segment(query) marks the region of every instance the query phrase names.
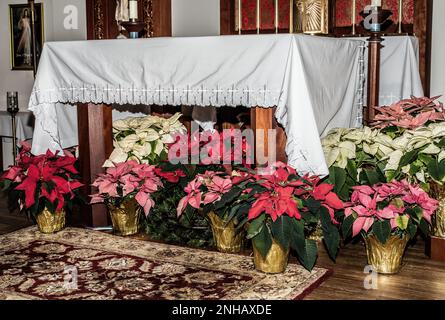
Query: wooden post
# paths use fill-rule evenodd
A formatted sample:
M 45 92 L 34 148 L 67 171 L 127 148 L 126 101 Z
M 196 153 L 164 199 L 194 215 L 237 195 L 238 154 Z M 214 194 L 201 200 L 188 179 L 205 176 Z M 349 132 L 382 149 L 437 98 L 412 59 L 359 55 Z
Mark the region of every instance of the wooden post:
M 433 260 L 438 261 L 445 262 L 445 239 L 443 238 L 438 237 L 434 236 L 429 236 L 427 240 L 426 247 L 426 254 Z
M 255 157 L 256 155 L 256 150 L 260 148 L 264 151 L 264 156 L 268 156 L 269 143 L 276 143 L 276 160 L 279 161 L 287 162 L 287 157 L 285 152 L 286 140 L 286 136 L 284 131 L 278 124 L 275 119 L 274 112 L 275 114 L 275 108 L 268 108 L 256 107 L 251 109 L 251 126 L 254 131 L 255 141 Z M 272 142 L 268 141 L 268 129 L 276 129 L 276 141 Z M 259 138 L 255 132 L 259 129 L 264 129 L 264 138 L 262 139 Z M 255 162 L 258 163 L 256 156 L 255 158 Z
M 84 192 L 88 195 L 95 192 L 90 185 L 95 178 L 97 174 L 103 172 L 102 165 L 111 153 L 113 148 L 112 131 L 112 109 L 110 105 L 101 104 L 97 105 L 91 104 L 79 104 L 77 108 L 78 120 L 79 154 L 80 169 L 83 183 L 85 183 Z M 87 205 L 82 208 L 81 224 L 94 227 L 106 226 L 109 225 L 107 211 L 105 205 L 99 204 Z
M 366 112 L 364 118 L 365 126 L 372 122 L 375 116 L 375 112 L 374 107 L 379 106 L 379 92 L 380 70 L 380 51 L 382 47 L 383 38 L 381 37 L 379 33 L 372 33 L 371 37 L 368 40 L 368 73 L 367 96 L 367 108 L 365 108 Z

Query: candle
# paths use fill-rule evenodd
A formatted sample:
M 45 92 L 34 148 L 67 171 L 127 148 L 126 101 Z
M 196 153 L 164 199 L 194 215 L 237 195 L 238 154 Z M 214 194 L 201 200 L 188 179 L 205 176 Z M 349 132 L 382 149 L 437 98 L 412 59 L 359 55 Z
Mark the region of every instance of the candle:
M 372 6 L 375 7 L 381 7 L 381 0 L 372 0 Z
M 401 33 L 402 33 L 403 14 L 403 1 L 401 0 L 399 0 L 399 6 L 398 15 L 399 19 L 398 17 L 399 22 L 398 27 L 399 27 L 398 32 Z
M 137 0 L 130 0 L 129 3 L 129 16 L 130 20 L 137 20 L 138 18 L 138 5 Z
M 352 30 L 352 34 L 355 35 L 356 33 L 356 0 L 353 0 L 352 3 L 352 12 L 351 16 Z

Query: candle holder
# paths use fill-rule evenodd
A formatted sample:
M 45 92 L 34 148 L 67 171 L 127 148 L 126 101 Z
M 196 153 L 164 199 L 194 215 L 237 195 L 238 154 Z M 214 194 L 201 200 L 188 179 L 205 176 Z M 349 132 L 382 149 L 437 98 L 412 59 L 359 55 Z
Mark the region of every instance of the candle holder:
M 140 21 L 133 20 L 131 21 L 123 21 L 120 23 L 122 27 L 124 27 L 129 33 L 129 38 L 134 39 L 140 38 L 139 37 L 140 33 L 144 28 L 144 23 Z
M 19 111 L 18 100 L 18 92 L 7 92 L 7 112 L 11 115 L 12 133 L 13 142 L 12 151 L 14 164 L 15 166 L 17 162 L 16 157 L 17 159 L 17 148 L 16 127 L 16 115 Z

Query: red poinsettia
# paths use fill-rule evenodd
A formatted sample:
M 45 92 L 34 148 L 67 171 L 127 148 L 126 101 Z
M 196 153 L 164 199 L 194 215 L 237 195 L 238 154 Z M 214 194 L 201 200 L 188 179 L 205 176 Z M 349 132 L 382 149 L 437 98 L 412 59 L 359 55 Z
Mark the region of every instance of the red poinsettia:
M 2 176 L 2 181 L 9 181 L 9 191 L 17 193 L 20 206 L 34 213 L 38 213 L 43 207 L 56 212 L 62 210 L 67 202 L 72 201 L 75 197 L 75 191 L 82 186 L 77 177 L 78 173 L 75 167 L 76 158 L 66 151 L 64 157 L 48 150 L 45 154 L 35 156 L 30 153 L 30 146 L 26 143 L 22 143 L 22 148 L 17 158 L 17 164 L 9 168 Z

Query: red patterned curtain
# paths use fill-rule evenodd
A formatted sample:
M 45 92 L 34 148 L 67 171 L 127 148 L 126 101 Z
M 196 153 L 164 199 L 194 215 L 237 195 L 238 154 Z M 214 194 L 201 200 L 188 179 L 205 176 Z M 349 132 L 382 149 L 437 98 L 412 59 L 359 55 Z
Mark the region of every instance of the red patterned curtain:
M 242 24 L 242 31 L 251 31 L 257 29 L 257 0 L 241 0 Z M 275 30 L 275 0 L 260 0 L 260 30 Z M 279 29 L 289 29 L 290 0 L 279 0 L 278 3 Z
M 351 26 L 352 0 L 336 0 L 336 17 L 335 21 L 336 27 L 342 27 Z M 403 0 L 403 24 L 414 24 L 414 0 Z M 399 19 L 398 14 L 398 8 L 399 0 L 383 0 L 382 3 L 383 8 L 391 10 L 393 13 L 391 19 L 396 22 Z M 371 3 L 371 0 L 356 0 L 357 7 L 356 12 L 357 12 L 356 23 L 358 24 L 363 18 L 359 14 L 365 7 Z

